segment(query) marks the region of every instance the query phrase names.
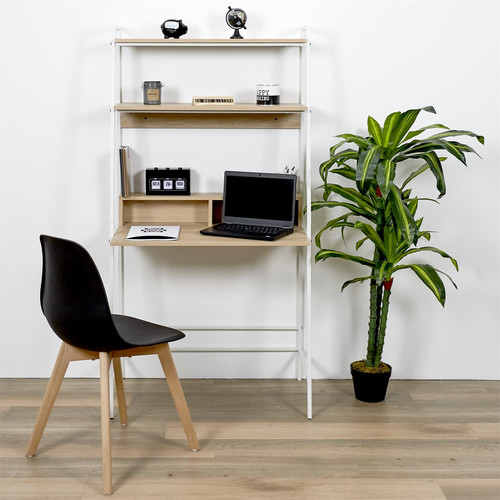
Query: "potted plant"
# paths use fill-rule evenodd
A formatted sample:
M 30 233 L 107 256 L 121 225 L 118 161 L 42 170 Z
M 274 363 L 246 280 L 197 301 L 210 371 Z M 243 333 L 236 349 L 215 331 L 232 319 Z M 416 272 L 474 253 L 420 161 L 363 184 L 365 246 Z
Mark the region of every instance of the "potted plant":
M 433 106 L 389 114 L 382 126 L 373 118 L 368 116 L 368 137 L 351 134 L 338 135 L 341 140 L 330 149 L 330 158 L 319 166 L 322 182 L 323 199 L 312 203 L 311 210 L 332 209 L 334 215 L 316 235 L 315 242 L 318 248 L 315 258 L 316 262 L 331 258 L 346 259 L 367 268 L 367 273 L 345 282 L 341 290 L 354 283 L 369 282 L 369 323 L 366 359 L 351 364 L 356 399 L 372 402 L 383 401 L 392 368 L 382 361 L 391 291 L 395 273 L 402 271 L 411 270 L 430 290 L 444 307 L 446 297 L 445 287 L 440 275 L 445 275 L 456 288 L 450 276 L 428 263 L 410 262 L 408 257 L 430 252 L 449 260 L 458 272 L 458 262 L 446 252 L 427 244 L 431 237 L 431 232 L 423 228 L 423 218 L 417 215 L 420 201 L 437 201 L 437 199 L 420 198 L 412 191 L 412 180 L 429 171 L 433 176 L 440 199 L 446 192 L 443 163 L 447 156 L 466 164 L 466 154 L 474 151 L 470 146 L 450 139 L 457 136 L 471 136 L 484 145 L 484 138 L 470 131 L 450 129 L 439 123 L 411 130 L 421 111 L 435 113 Z M 357 235 L 353 253 L 323 247 L 323 238 L 326 231 L 339 231 L 346 247 L 346 236 L 350 230 Z M 360 255 L 361 247 L 368 244 L 372 246 L 368 257 Z M 344 180 L 342 184 L 332 182 L 331 178 Z M 402 162 L 411 168 L 403 172 Z M 378 388 L 380 378 L 382 387 Z

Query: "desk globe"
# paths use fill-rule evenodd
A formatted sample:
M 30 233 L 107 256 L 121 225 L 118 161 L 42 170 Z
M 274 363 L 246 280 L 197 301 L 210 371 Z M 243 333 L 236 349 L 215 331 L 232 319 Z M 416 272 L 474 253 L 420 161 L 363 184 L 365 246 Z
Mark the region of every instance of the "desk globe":
M 226 15 L 226 22 L 230 28 L 234 29 L 234 34 L 229 38 L 234 39 L 243 39 L 239 31 L 241 29 L 246 29 L 245 25 L 247 20 L 247 15 L 245 11 L 239 8 L 234 8 L 234 9 L 229 6 Z

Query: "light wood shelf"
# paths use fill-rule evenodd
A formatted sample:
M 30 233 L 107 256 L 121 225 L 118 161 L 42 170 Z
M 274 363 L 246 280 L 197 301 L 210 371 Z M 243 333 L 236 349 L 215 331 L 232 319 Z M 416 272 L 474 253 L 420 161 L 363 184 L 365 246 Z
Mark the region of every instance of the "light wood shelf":
M 301 113 L 307 111 L 307 106 L 299 103 L 290 103 L 266 106 L 247 103 L 228 105 L 193 105 L 189 103 L 166 103 L 155 105 L 145 105 L 141 103 L 120 103 L 115 105 L 115 110 L 120 112 L 120 125 L 122 129 L 135 128 L 214 129 L 301 129 Z
M 173 39 L 139 38 L 115 38 L 115 44 L 119 46 L 187 46 L 193 45 L 198 47 L 209 46 L 278 46 L 300 46 L 308 43 L 307 38 L 287 38 L 239 39 L 224 39 L 216 38 L 208 39 L 186 38 Z
M 296 225 L 292 234 L 272 242 L 246 239 L 213 237 L 201 235 L 199 231 L 219 221 L 216 213 L 220 212 L 222 201 L 222 193 L 197 193 L 187 196 L 178 195 L 168 196 L 158 196 L 135 193 L 125 198 L 121 197 L 119 206 L 120 216 L 119 226 L 111 240 L 111 246 L 171 246 L 230 247 L 280 246 L 303 247 L 309 245 L 309 241 L 303 229 Z M 130 241 L 126 239 L 128 233 L 132 225 L 181 225 L 179 240 L 174 241 Z M 299 212 L 301 207 L 301 197 L 298 196 Z
M 295 226 L 294 233 L 281 238 L 275 241 L 265 241 L 234 238 L 229 238 L 205 236 L 200 234 L 200 230 L 207 227 L 207 224 L 170 221 L 157 222 L 158 225 L 181 225 L 179 239 L 174 241 L 131 241 L 126 239 L 129 230 L 132 225 L 153 225 L 151 221 L 143 222 L 126 223 L 119 227 L 111 241 L 111 246 L 136 246 L 147 247 L 151 246 L 160 247 L 267 247 L 306 247 L 310 245 L 308 239 L 302 228 Z
M 117 104 L 113 107 L 116 111 L 139 112 L 157 112 L 161 113 L 180 112 L 196 113 L 215 112 L 222 112 L 227 113 L 234 112 L 257 113 L 265 114 L 268 113 L 299 113 L 308 110 L 307 106 L 300 103 L 286 103 L 275 105 L 259 105 L 252 103 L 241 103 L 218 105 L 214 104 L 200 105 L 194 105 L 190 103 L 167 103 L 148 105 L 137 102 L 126 102 Z

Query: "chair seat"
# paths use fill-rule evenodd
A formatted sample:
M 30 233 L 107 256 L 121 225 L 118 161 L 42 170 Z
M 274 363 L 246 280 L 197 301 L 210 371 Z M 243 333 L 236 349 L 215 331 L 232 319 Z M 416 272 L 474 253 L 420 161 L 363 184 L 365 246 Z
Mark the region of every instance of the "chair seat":
M 185 337 L 184 333 L 176 329 L 152 323 L 136 318 L 128 316 L 112 314 L 113 323 L 119 335 L 127 345 L 119 345 L 109 350 L 118 350 L 131 347 L 137 347 L 150 346 L 175 341 Z

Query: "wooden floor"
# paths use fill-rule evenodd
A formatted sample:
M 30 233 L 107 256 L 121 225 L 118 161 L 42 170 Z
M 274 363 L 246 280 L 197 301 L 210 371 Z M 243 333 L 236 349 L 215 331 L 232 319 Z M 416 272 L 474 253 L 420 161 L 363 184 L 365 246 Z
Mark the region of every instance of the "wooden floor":
M 386 402 L 374 404 L 361 403 L 353 399 L 351 381 L 314 381 L 314 417 L 310 422 L 305 417 L 305 383 L 289 380 L 184 380 L 183 384 L 202 449 L 195 453 L 189 451 L 165 382 L 160 379 L 125 380 L 129 411 L 129 425 L 122 428 L 117 417 L 112 423 L 114 499 L 264 499 L 283 500 L 416 499 L 483 500 L 500 498 L 500 384 L 496 382 L 468 381 L 391 381 Z M 102 498 L 98 380 L 66 379 L 35 458 L 25 458 L 25 451 L 47 380 L 0 379 L 1 396 L 0 421 L 0 499 L 85 499 Z

